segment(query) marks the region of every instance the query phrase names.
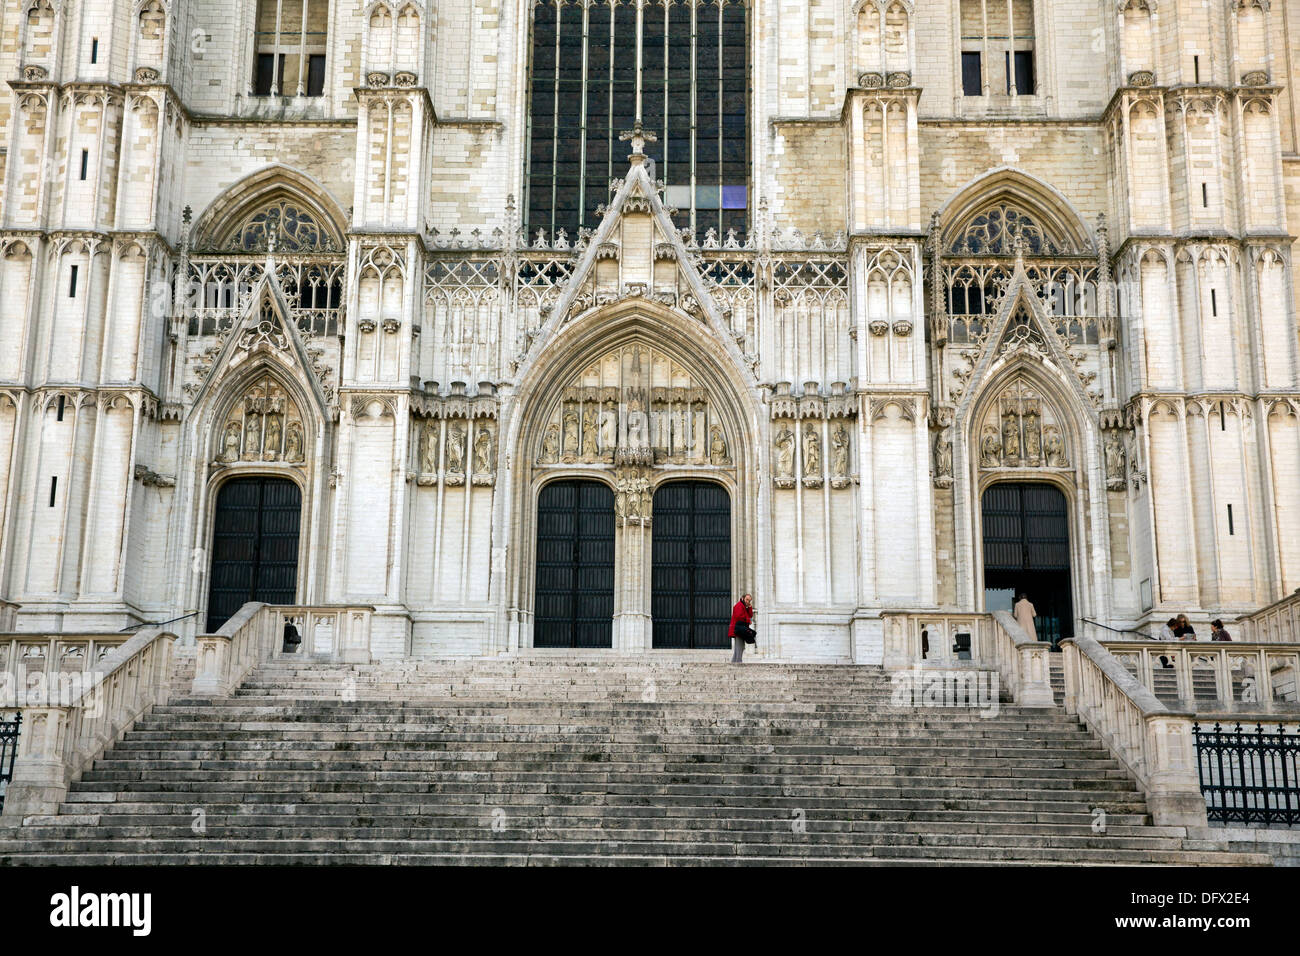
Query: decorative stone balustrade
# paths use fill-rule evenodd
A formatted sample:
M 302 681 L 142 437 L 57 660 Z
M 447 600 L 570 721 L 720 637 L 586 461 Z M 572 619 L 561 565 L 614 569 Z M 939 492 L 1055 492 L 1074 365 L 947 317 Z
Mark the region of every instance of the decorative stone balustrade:
M 1297 676 L 1300 672 L 1300 645 L 1282 645 L 1278 643 L 1130 641 L 1106 641 L 1101 646 L 1148 690 L 1163 700 L 1175 696 L 1180 705 L 1202 712 L 1264 714 L 1282 712 L 1300 712 L 1300 689 L 1297 685 Z
M 1246 642 L 1261 643 L 1279 643 L 1300 644 L 1300 588 L 1294 593 L 1251 614 L 1237 619 L 1234 637 Z
M 1008 614 L 953 614 L 940 612 L 932 614 L 884 614 L 884 665 L 887 670 L 907 669 L 919 664 L 944 667 L 996 669 L 1002 684 L 1020 707 L 1053 707 L 1054 702 L 1050 684 L 1049 643 L 1031 640 Z
M 0 633 L 0 709 L 64 702 L 87 688 L 90 676 L 102 673 L 105 659 L 129 640 L 132 635 L 124 633 L 70 634 Z
M 196 672 L 192 693 L 203 696 L 229 696 L 257 664 L 283 654 L 352 663 L 370 662 L 370 626 L 373 606 L 272 606 L 251 602 L 246 604 L 215 633 L 196 636 Z M 285 624 L 292 624 L 302 641 L 291 650 L 284 650 Z
M 4 817 L 16 822 L 27 816 L 53 814 L 66 796 L 68 785 L 141 716 L 158 703 L 165 703 L 169 690 L 174 633 L 152 629 L 135 634 L 99 660 L 88 686 L 71 699 L 54 698 L 42 706 L 22 706 L 23 719 L 13 777 L 5 793 Z M 93 649 L 95 638 L 57 635 L 50 642 L 86 640 Z
M 1088 637 L 1080 635 L 1061 642 L 1064 664 L 1066 712 L 1077 715 L 1108 747 L 1134 777 L 1144 792 L 1155 826 L 1207 827 L 1206 803 L 1200 789 L 1192 729 L 1194 715 L 1189 711 L 1174 711 L 1164 705 L 1102 645 Z

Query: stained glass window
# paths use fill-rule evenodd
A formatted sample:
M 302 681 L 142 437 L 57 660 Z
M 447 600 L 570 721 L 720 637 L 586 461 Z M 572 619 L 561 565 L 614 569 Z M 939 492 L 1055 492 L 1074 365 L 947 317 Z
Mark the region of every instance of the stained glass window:
M 525 174 L 527 228 L 531 235 L 542 229 L 552 236 L 562 228 L 572 237 L 580 227 L 596 228 L 598 207 L 612 199 L 609 182 L 625 174 L 630 147 L 618 137 L 638 120 L 658 137 L 644 149 L 656 164 L 656 176 L 666 184 L 665 202 L 676 209 L 676 223 L 702 234 L 709 230 L 746 232 L 750 202 L 749 59 L 748 9 L 745 0 L 538 0 L 533 15 L 530 72 L 530 129 Z

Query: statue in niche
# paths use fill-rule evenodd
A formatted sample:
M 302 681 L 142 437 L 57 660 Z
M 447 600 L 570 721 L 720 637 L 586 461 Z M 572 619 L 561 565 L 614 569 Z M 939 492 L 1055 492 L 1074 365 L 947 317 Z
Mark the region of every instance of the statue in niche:
M 492 471 L 492 438 L 490 428 L 483 424 L 478 430 L 474 445 L 474 469 L 476 475 L 490 475 Z
M 582 458 L 587 459 L 595 459 L 599 456 L 598 445 L 597 420 L 595 409 L 589 406 L 584 409 L 582 420 Z
M 985 468 L 995 468 L 1001 463 L 1002 444 L 995 426 L 987 425 L 984 430 L 980 448 L 981 452 L 981 466 Z
M 266 419 L 265 444 L 264 459 L 268 461 L 276 461 L 279 455 L 282 436 L 282 428 L 279 414 L 267 414 Z
M 1040 457 L 1040 444 L 1039 421 L 1037 412 L 1031 408 L 1025 412 L 1024 421 L 1025 437 L 1024 435 L 1025 452 L 1030 464 L 1038 464 Z
M 724 465 L 729 463 L 727 444 L 723 430 L 720 425 L 715 424 L 711 427 L 710 450 L 710 460 L 713 465 Z
M 554 463 L 558 461 L 560 450 L 560 437 L 559 426 L 552 422 L 547 428 L 543 439 L 541 459 L 541 463 Z
M 834 478 L 847 478 L 849 473 L 849 454 L 850 437 L 847 429 L 841 421 L 836 426 L 832 434 L 832 473 Z
M 945 433 L 940 433 L 935 442 L 935 478 L 952 478 L 953 457 L 952 442 Z
M 245 419 L 244 440 L 244 460 L 256 460 L 260 455 L 261 427 L 261 416 L 256 414 L 248 414 Z
M 807 424 L 804 429 L 803 437 L 804 473 L 806 477 L 821 477 L 820 447 L 820 438 L 816 424 Z
M 1055 426 L 1049 425 L 1044 427 L 1043 438 L 1043 445 L 1045 456 L 1045 462 L 1048 467 L 1067 467 L 1067 460 L 1065 454 L 1064 444 L 1059 431 Z
M 572 461 L 579 449 L 579 422 L 577 413 L 571 406 L 567 406 L 563 416 L 564 429 L 563 442 L 563 450 L 566 460 Z
M 465 441 L 465 426 L 457 422 L 452 424 L 448 431 L 447 446 L 447 469 L 449 474 L 463 475 L 464 471 Z
M 795 441 L 795 437 L 790 428 L 786 427 L 779 432 L 776 440 L 777 454 L 776 477 L 786 479 L 793 478 Z
M 240 458 L 241 428 L 238 422 L 229 422 L 225 428 L 223 443 L 223 450 L 220 460 L 226 462 L 235 462 Z
M 438 454 L 436 425 L 432 422 L 427 422 L 422 430 L 421 473 L 432 475 L 437 473 L 438 467 Z
M 297 422 L 291 422 L 288 427 L 286 438 L 286 445 L 285 460 L 291 463 L 300 463 L 304 460 L 303 443 L 303 433 L 301 424 Z
M 1002 437 L 1002 449 L 1004 461 L 1011 465 L 1019 461 L 1020 454 L 1020 442 L 1018 417 L 1014 411 L 1009 410 L 1003 414 Z
M 1111 482 L 1123 483 L 1125 475 L 1126 456 L 1119 433 L 1112 430 L 1107 435 L 1104 446 L 1104 454 L 1107 479 Z

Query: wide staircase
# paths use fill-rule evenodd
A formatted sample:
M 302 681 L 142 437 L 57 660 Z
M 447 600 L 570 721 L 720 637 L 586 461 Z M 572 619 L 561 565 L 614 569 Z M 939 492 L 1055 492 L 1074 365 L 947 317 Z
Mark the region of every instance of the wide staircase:
M 0 864 L 734 864 L 768 862 L 811 864 L 1268 864 L 1267 856 L 1227 852 L 1221 844 L 1186 839 L 1181 829 L 1152 827 L 1142 796 L 1101 744 L 1062 711 L 1021 710 L 1005 703 L 990 717 L 978 707 L 904 707 L 892 705 L 890 680 L 877 668 L 843 666 L 523 658 L 473 661 L 421 661 L 351 666 L 281 659 L 261 666 L 231 699 L 179 698 L 142 719 L 73 786 L 59 813 L 0 835 Z

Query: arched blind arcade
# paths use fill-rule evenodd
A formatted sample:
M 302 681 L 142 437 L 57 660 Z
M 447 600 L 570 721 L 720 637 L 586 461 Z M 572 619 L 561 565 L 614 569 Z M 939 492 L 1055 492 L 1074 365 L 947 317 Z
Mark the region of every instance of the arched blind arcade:
M 526 225 L 532 235 L 540 228 L 552 236 L 561 228 L 573 237 L 579 229 L 598 226 L 597 208 L 611 199 L 610 181 L 626 172 L 629 146 L 618 137 L 638 120 L 658 138 L 645 149 L 656 162 L 656 176 L 666 183 L 666 204 L 677 209 L 676 225 L 700 231 L 747 231 L 750 192 L 748 6 L 740 0 L 538 0 L 533 12 L 529 92 L 529 149 L 526 159 Z

